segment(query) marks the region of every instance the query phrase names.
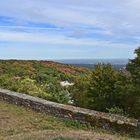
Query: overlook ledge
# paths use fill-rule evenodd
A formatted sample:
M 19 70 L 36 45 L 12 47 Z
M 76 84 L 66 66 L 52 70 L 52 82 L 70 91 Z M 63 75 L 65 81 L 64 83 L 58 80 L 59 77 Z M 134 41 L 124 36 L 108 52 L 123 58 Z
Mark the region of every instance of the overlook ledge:
M 93 126 L 101 127 L 101 128 L 114 130 L 123 131 L 139 131 L 140 127 L 138 120 L 132 118 L 128 118 L 123 116 L 107 113 L 91 110 L 77 107 L 73 106 L 67 105 L 62 104 L 49 101 L 36 97 L 31 96 L 24 94 L 11 91 L 10 90 L 0 89 L 0 100 L 2 101 L 6 101 L 14 104 L 19 105 L 30 108 L 37 111 L 50 114 L 55 116 L 69 119 L 76 120 L 80 121 L 81 123 L 85 123 L 89 124 Z

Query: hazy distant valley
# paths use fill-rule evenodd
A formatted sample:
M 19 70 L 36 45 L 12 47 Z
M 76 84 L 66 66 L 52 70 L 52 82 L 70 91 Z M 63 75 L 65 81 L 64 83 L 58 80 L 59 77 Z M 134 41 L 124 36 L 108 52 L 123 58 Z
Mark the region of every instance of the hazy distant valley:
M 54 60 L 54 61 L 66 64 L 70 64 L 76 66 L 85 67 L 90 69 L 94 69 L 95 68 L 95 64 L 100 64 L 98 63 L 104 64 L 102 63 L 106 64 L 110 63 L 114 68 L 119 70 L 120 69 L 126 68 L 125 67 L 129 60 L 127 59 L 62 59 L 60 60 Z

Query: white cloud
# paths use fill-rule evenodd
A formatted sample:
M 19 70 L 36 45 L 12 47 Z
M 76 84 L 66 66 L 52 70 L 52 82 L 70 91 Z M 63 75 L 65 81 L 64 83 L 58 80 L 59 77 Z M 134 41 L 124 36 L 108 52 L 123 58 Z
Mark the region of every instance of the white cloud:
M 69 45 L 78 46 L 95 46 L 100 47 L 104 46 L 112 48 L 134 48 L 139 45 L 140 37 L 140 7 L 140 0 L 101 0 L 40 0 L 5 0 L 0 2 L 0 15 L 10 17 L 15 20 L 13 27 L 0 24 L 0 40 L 2 41 L 23 42 L 40 43 L 49 44 L 62 45 L 71 46 Z M 45 23 L 54 25 L 58 28 L 44 27 L 40 26 L 34 27 L 28 25 L 28 22 Z
M 67 37 L 60 35 L 54 35 L 38 33 L 35 34 L 35 33 L 16 32 L 14 31 L 0 31 L 0 41 L 15 42 L 33 43 L 45 44 L 58 45 L 64 45 L 68 46 L 72 45 L 77 46 L 81 46 L 81 45 L 86 47 L 87 46 L 93 46 L 100 47 L 104 46 L 109 47 L 125 48 L 131 48 L 132 46 L 128 44 L 119 43 L 115 43 L 107 41 L 100 41 L 93 39 L 80 39 Z
M 6 0 L 0 2 L 0 14 L 2 15 L 9 16 L 17 18 L 17 24 L 22 24 L 23 21 L 49 22 L 57 25 L 64 26 L 77 26 L 84 25 L 98 27 L 103 28 L 112 32 L 117 33 L 124 34 L 124 31 L 128 33 L 135 33 L 140 32 L 140 27 L 138 26 L 140 23 L 140 14 L 139 16 L 140 11 L 139 4 L 140 6 L 140 1 L 138 0 L 132 1 L 134 0 L 119 0 L 115 1 L 111 0 L 103 0 L 105 1 L 97 0 L 91 0 L 87 1 L 83 0 L 66 0 L 68 1 L 62 0 L 42 0 L 38 1 L 32 0 Z

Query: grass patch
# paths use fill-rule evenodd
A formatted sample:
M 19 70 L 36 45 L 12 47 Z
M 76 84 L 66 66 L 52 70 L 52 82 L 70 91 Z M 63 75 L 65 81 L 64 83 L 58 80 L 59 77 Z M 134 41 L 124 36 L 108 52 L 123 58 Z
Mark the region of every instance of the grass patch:
M 73 139 L 66 137 L 59 137 L 57 138 L 52 139 L 54 140 L 73 140 Z
M 137 138 L 132 138 L 126 134 L 122 135 L 118 133 L 116 135 L 115 133 L 100 129 L 89 126 L 91 125 L 82 124 L 77 121 L 66 120 L 61 118 L 57 118 L 49 115 L 36 112 L 26 108 L 7 103 L 7 102 L 0 101 L 0 140 L 6 139 L 23 140 L 46 140 L 47 138 L 50 140 L 89 140 L 95 138 L 107 140 L 109 139 L 113 139 L 118 140 L 116 139 L 123 140 L 134 140 Z

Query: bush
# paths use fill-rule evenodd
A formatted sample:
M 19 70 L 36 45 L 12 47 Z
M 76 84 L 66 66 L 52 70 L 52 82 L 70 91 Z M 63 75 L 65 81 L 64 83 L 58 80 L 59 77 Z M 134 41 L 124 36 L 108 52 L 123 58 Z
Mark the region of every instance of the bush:
M 85 74 L 87 75 L 82 75 L 75 77 L 74 82 L 74 86 L 70 87 L 70 91 L 72 95 L 71 94 L 72 98 L 72 99 L 74 103 L 74 105 L 82 107 L 88 108 L 89 97 L 88 96 L 88 89 L 90 85 L 90 74 Z
M 124 110 L 118 107 L 113 107 L 109 109 L 107 108 L 106 110 L 110 113 L 114 114 L 125 115 L 124 111 L 122 111 Z
M 95 109 L 101 111 L 106 111 L 106 108 L 110 108 L 117 105 L 118 100 L 117 99 L 118 94 L 117 96 L 118 85 L 119 75 L 118 71 L 116 71 L 110 64 L 104 65 L 106 64 L 99 64 L 95 66 L 95 70 L 93 70 L 92 76 L 92 80 L 90 81 L 89 96 L 90 98 L 89 105 L 91 109 Z

